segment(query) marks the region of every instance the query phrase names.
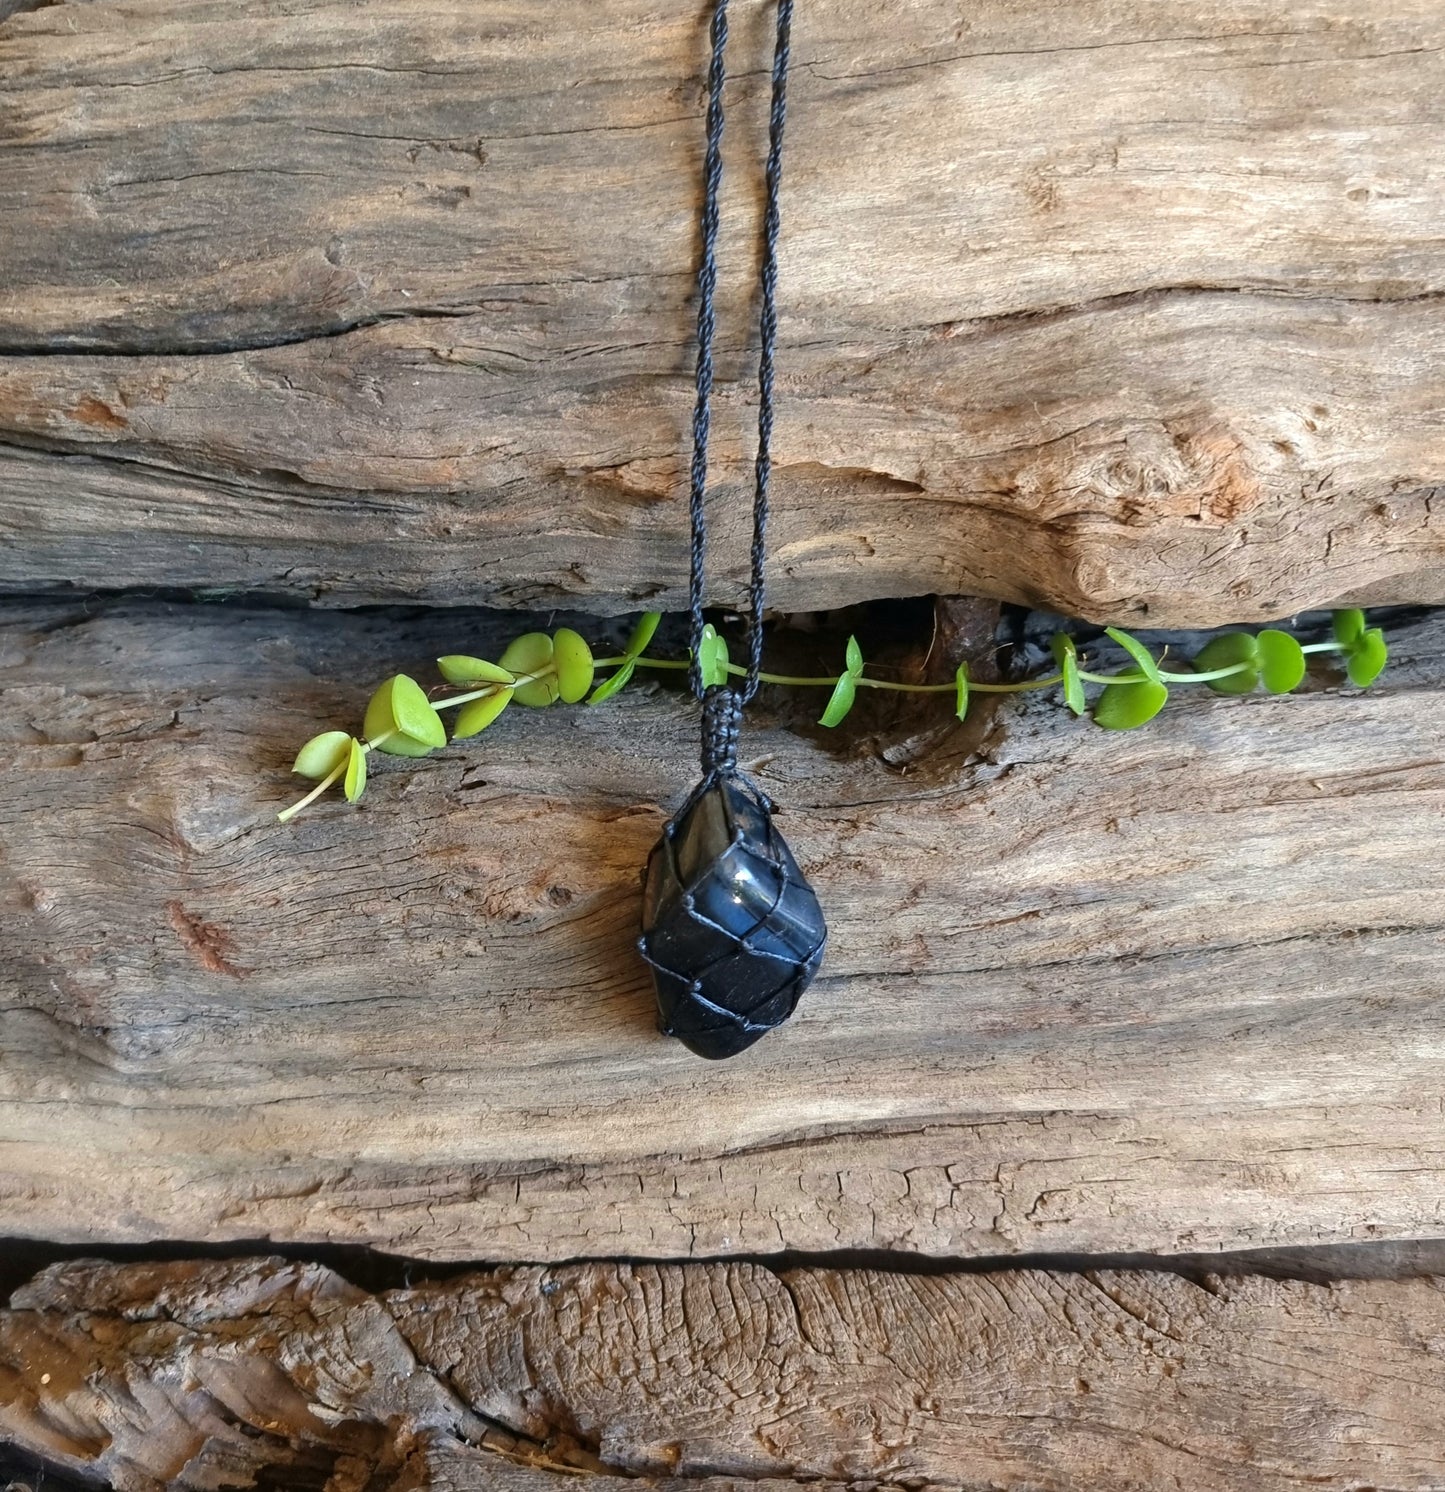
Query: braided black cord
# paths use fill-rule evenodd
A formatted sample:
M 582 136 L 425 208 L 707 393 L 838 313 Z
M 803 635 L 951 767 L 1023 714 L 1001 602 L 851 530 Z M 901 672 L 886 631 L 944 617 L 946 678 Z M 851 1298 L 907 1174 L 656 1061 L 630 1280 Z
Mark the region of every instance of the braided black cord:
M 689 508 L 691 530 L 689 603 L 692 641 L 691 681 L 694 694 L 705 701 L 702 760 L 705 782 L 736 771 L 735 749 L 742 705 L 753 698 L 759 686 L 766 591 L 765 570 L 773 425 L 776 335 L 777 248 L 780 230 L 780 192 L 793 0 L 778 0 L 769 125 L 769 149 L 765 171 L 765 200 L 761 289 L 758 442 L 756 459 L 749 589 L 748 664 L 743 688 L 739 692 L 725 686 L 705 687 L 701 670 L 707 524 L 705 501 L 711 394 L 714 380 L 713 347 L 717 274 L 716 251 L 722 171 L 723 99 L 728 0 L 714 0 L 702 220 L 702 255 L 698 273 L 698 343 Z
M 779 201 L 793 0 L 778 0 L 776 40 L 773 65 L 764 226 L 763 261 L 761 269 L 762 304 L 760 318 L 759 412 L 750 572 L 749 663 L 741 701 L 751 701 L 758 689 L 762 650 L 762 629 L 765 600 L 765 566 L 774 407 L 773 396 L 776 333 L 777 247 L 780 229 Z
M 690 675 L 694 695 L 702 699 L 704 688 L 699 657 L 703 630 L 704 573 L 706 553 L 706 517 L 704 504 L 708 465 L 707 453 L 710 424 L 710 401 L 714 375 L 712 346 L 715 327 L 714 303 L 717 279 L 716 250 L 722 170 L 721 149 L 724 125 L 723 96 L 725 77 L 725 52 L 728 34 L 728 0 L 715 0 L 711 30 L 712 55 L 709 73 L 703 208 L 701 221 L 702 255 L 698 273 L 697 351 L 689 505 L 691 538 L 689 601 L 691 618 L 692 665 Z

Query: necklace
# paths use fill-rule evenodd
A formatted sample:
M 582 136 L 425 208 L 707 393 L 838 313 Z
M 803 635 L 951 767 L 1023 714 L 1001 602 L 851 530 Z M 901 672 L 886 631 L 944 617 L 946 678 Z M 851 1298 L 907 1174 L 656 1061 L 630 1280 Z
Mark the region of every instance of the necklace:
M 691 547 L 689 590 L 692 660 L 689 682 L 702 705 L 701 779 L 666 827 L 649 858 L 644 880 L 642 954 L 652 969 L 661 1029 L 703 1058 L 733 1057 L 790 1017 L 821 963 L 827 930 L 817 899 L 772 820 L 772 802 L 736 765 L 743 708 L 757 693 L 761 664 L 776 332 L 776 252 L 780 226 L 779 199 L 793 0 L 777 0 L 761 274 L 758 446 L 755 467 L 748 619 L 748 662 L 741 689 L 708 680 L 704 663 L 704 605 L 707 526 L 705 507 L 713 365 L 714 311 L 728 0 L 716 0 L 712 18 L 698 296 L 696 384 L 689 500 Z

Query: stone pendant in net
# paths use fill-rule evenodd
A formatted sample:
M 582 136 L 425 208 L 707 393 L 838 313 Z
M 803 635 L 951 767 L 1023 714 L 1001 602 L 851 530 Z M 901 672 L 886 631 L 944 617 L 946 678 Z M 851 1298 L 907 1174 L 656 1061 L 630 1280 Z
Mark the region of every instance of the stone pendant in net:
M 772 821 L 765 800 L 741 778 L 722 774 L 709 782 L 667 826 L 649 858 L 645 879 L 641 951 L 653 970 L 661 1029 L 700 1056 L 714 1060 L 735 1056 L 790 1016 L 821 963 L 827 931 L 818 900 Z

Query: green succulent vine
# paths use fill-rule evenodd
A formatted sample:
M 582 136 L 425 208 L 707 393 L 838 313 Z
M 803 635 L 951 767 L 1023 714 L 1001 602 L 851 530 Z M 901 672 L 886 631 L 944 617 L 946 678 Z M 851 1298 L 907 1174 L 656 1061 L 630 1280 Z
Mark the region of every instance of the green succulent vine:
M 369 753 L 421 758 L 435 749 L 482 733 L 513 703 L 539 709 L 558 702 L 600 704 L 623 688 L 638 668 L 687 670 L 691 661 L 646 657 L 662 614 L 650 611 L 639 619 L 622 654 L 597 659 L 586 641 L 571 628 L 525 634 L 512 641 L 497 662 L 458 653 L 436 660 L 443 679 L 464 692 L 433 700 L 413 678 L 399 673 L 384 681 L 370 697 L 359 735 L 336 729 L 317 734 L 301 748 L 292 771 L 315 782 L 313 789 L 277 817 L 287 822 L 338 783 L 348 803 L 358 801 L 366 786 Z M 911 684 L 867 676 L 857 638 L 848 637 L 842 674 L 814 677 L 761 673 L 763 683 L 832 690 L 819 723 L 834 728 L 847 716 L 861 688 L 951 696 L 957 718 L 965 719 L 972 696 L 1060 688 L 1066 708 L 1108 730 L 1139 728 L 1160 713 L 1173 686 L 1202 684 L 1223 695 L 1245 695 L 1261 687 L 1273 695 L 1291 692 L 1304 681 L 1309 653 L 1338 654 L 1350 681 L 1363 689 L 1377 680 L 1388 658 L 1382 629 L 1367 626 L 1363 611 L 1347 608 L 1333 612 L 1332 640 L 1304 645 L 1286 631 L 1227 632 L 1210 639 L 1184 671 L 1166 669 L 1141 641 L 1121 629 L 1106 628 L 1106 635 L 1128 654 L 1134 666 L 1110 673 L 1089 672 L 1072 636 L 1058 632 L 1051 641 L 1056 672 L 1020 682 L 994 683 L 971 680 L 966 664 L 960 664 L 951 683 Z M 698 647 L 704 685 L 720 684 L 746 671 L 730 661 L 725 639 L 709 624 Z M 1089 709 L 1085 685 L 1103 686 Z M 438 711 L 456 709 L 450 733 Z M 598 670 L 610 671 L 599 683 Z

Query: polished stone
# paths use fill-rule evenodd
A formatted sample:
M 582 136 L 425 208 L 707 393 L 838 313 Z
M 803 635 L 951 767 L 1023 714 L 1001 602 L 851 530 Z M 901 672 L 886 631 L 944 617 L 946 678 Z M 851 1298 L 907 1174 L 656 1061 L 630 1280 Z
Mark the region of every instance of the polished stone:
M 669 823 L 649 859 L 644 894 L 642 952 L 653 969 L 661 1029 L 704 1058 L 718 1059 L 736 1055 L 789 1017 L 819 966 L 826 938 L 826 926 L 816 897 L 763 804 L 744 783 L 725 776 L 712 784 L 675 820 Z

